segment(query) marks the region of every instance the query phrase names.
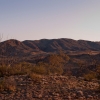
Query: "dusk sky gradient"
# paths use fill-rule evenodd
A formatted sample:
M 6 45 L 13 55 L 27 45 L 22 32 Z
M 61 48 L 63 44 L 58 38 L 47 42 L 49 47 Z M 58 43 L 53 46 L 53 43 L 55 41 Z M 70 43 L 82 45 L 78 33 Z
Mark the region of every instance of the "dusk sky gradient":
M 0 0 L 0 34 L 4 34 L 3 35 L 4 40 L 10 38 L 8 39 L 12 38 L 23 41 L 24 40 L 35 40 L 42 39 L 47 38 L 45 39 L 64 38 L 69 38 L 77 40 L 80 39 L 96 41 L 100 41 L 100 0 Z

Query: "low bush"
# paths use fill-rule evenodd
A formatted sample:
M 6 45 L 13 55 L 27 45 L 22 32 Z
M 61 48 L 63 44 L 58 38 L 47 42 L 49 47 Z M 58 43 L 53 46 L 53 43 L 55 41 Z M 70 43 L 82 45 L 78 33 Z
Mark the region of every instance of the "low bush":
M 51 64 L 40 62 L 42 63 L 39 62 L 36 66 L 32 67 L 32 72 L 37 74 L 44 75 L 55 74 L 59 74 L 59 75 L 63 74 L 63 68 L 59 66 L 54 66 Z
M 96 73 L 91 71 L 92 72 L 88 72 L 90 73 L 84 75 L 84 79 L 88 81 L 92 81 L 90 80 L 95 79 L 97 78 Z
M 0 92 L 6 91 L 9 92 L 14 92 L 16 89 L 16 84 L 14 82 L 10 81 L 6 78 L 2 78 L 1 80 L 0 78 Z
M 35 83 L 40 82 L 42 77 L 40 77 L 42 76 L 37 74 L 31 73 L 30 72 L 29 76 L 33 81 Z
M 0 77 L 8 76 L 15 75 L 21 75 L 26 74 L 31 72 L 32 67 L 33 66 L 28 63 L 21 63 L 11 66 L 4 66 L 6 65 L 0 66 Z
M 32 72 L 37 74 L 46 75 L 47 71 L 45 67 L 43 66 L 36 66 L 32 68 Z

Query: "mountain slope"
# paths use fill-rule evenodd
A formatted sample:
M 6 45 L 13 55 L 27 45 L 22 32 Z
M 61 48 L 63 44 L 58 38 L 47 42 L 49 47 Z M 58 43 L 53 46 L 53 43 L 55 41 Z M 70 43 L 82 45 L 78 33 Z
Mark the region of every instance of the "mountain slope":
M 88 51 L 86 50 L 93 51 L 100 51 L 100 42 L 96 42 L 81 40 L 75 41 L 77 40 L 62 38 L 60 39 L 49 39 L 33 40 L 35 41 L 30 40 L 26 40 L 21 42 L 22 41 L 15 40 L 13 39 L 5 41 L 0 43 L 0 51 L 1 55 L 2 53 L 6 55 L 8 54 L 9 55 L 19 55 L 17 56 L 22 55 L 22 56 L 25 55 L 31 55 L 34 51 L 34 53 L 37 52 L 35 53 L 42 52 L 53 52 L 66 51 L 64 52 L 71 51 Z
M 45 51 L 43 52 L 47 52 L 62 51 L 79 51 L 90 50 L 94 50 L 95 51 L 100 50 L 100 43 L 99 42 L 95 42 L 82 40 L 78 40 L 78 41 L 70 39 L 53 39 L 49 40 L 48 39 L 44 39 L 40 40 L 30 41 L 31 40 L 23 41 L 23 43 L 28 46 L 29 46 L 29 43 L 35 46 L 31 47 L 33 50 L 34 47 L 39 49 L 40 50 Z

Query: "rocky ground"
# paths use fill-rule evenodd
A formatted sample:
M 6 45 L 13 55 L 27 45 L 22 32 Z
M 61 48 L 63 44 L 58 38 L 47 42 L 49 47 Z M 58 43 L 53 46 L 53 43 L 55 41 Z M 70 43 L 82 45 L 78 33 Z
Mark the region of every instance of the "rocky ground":
M 6 78 L 7 83 L 12 85 L 12 90 L 14 91 L 4 91 L 0 92 L 0 100 L 100 100 L 100 94 L 98 90 L 97 92 L 98 85 L 99 87 L 98 81 L 94 80 L 90 81 L 86 81 L 82 78 L 79 78 L 67 76 L 56 76 L 58 75 L 52 76 L 45 76 L 37 77 L 35 80 L 33 77 L 33 79 L 26 75 L 20 75 L 16 76 L 10 76 Z

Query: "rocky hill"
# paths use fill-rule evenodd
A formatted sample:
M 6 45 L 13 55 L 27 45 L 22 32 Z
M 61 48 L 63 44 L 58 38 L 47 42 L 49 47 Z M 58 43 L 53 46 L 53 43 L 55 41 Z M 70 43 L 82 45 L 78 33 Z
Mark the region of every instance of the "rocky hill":
M 35 41 L 30 40 L 26 40 L 21 42 L 21 41 L 10 39 L 12 40 L 8 40 L 0 43 L 0 52 L 1 54 L 12 55 L 24 56 L 27 55 L 36 54 L 40 52 L 42 53 L 46 52 L 44 53 L 53 52 L 57 52 L 62 51 L 66 52 L 71 51 L 100 51 L 100 42 L 87 41 L 83 40 L 75 40 L 63 38 L 59 39 L 49 39 L 33 40 Z
M 100 50 L 100 42 L 95 42 L 82 40 L 78 40 L 78 41 L 70 39 L 66 39 L 62 38 L 63 39 L 52 39 L 50 40 L 46 39 L 31 41 L 28 40 L 26 41 L 21 42 L 33 49 L 38 49 L 45 52 L 49 52 L 60 51 L 79 51 L 90 50 L 94 50 L 95 51 Z

